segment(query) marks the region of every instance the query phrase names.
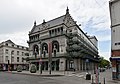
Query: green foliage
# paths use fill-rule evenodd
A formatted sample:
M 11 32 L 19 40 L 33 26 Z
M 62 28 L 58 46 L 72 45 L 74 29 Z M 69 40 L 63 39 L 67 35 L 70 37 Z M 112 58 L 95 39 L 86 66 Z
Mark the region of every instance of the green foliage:
M 110 62 L 102 57 L 101 57 L 99 65 L 99 67 L 104 68 L 105 68 L 105 67 L 110 65 Z
M 23 66 L 19 65 L 17 67 L 17 72 L 22 72 L 22 67 Z
M 35 64 L 31 64 L 30 71 L 32 73 L 36 73 L 37 69 Z

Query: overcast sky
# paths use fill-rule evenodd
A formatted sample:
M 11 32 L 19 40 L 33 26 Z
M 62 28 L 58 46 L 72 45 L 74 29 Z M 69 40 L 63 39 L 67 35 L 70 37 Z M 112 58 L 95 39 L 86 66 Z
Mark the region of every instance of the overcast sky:
M 47 22 L 48 21 L 55 18 L 65 14 L 67 6 L 68 6 L 70 13 L 74 20 L 77 21 L 77 24 L 81 24 L 81 29 L 89 35 L 95 35 L 97 38 L 99 42 L 98 49 L 99 47 L 99 55 L 104 57 L 109 60 L 111 48 L 111 41 L 110 43 L 111 38 L 110 34 L 111 34 L 110 30 L 110 26 L 109 7 L 109 0 L 0 0 L 0 42 L 10 39 L 16 44 L 21 45 L 28 46 L 27 42 L 28 38 L 28 34 L 29 32 L 32 28 L 34 21 L 36 20 L 38 25 L 39 24 L 42 23 L 42 22 L 44 18 Z

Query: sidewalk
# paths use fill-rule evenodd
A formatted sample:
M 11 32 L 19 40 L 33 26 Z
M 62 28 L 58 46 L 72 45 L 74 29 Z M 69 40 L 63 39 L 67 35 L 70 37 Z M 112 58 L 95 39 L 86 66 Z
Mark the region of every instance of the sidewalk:
M 29 71 L 24 71 L 20 72 L 14 71 L 7 71 L 8 73 L 17 74 L 30 75 L 37 76 L 41 76 L 45 77 L 43 76 L 47 77 L 58 76 L 64 76 L 64 72 L 60 72 L 54 71 L 55 72 L 52 71 L 50 75 L 48 71 L 42 71 L 42 73 L 41 75 L 39 71 L 35 72 L 37 73 L 32 73 Z
M 7 71 L 8 73 L 19 74 L 29 75 L 33 75 L 36 76 L 34 75 L 39 76 L 47 76 L 45 77 L 49 76 L 47 77 L 54 76 L 72 76 L 77 75 L 75 76 L 81 77 L 82 75 L 82 77 L 86 75 L 86 72 L 81 72 L 67 71 L 52 71 L 50 75 L 49 72 L 50 71 L 42 71 L 42 73 L 41 75 L 39 71 L 35 72 L 37 73 L 32 73 L 29 71 L 24 71 L 20 72 L 14 71 Z

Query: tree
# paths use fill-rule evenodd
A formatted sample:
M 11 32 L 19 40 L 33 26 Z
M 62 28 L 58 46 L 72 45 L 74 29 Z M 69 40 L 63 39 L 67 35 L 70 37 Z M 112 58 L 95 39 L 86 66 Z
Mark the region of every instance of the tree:
M 109 66 L 110 64 L 111 63 L 107 60 L 103 58 L 105 57 L 101 57 L 100 60 L 99 67 L 104 68 Z

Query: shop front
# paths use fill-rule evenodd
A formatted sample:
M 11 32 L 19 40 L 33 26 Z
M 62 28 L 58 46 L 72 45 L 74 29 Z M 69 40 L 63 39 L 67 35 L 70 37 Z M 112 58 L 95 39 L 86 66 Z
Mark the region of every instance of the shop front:
M 110 59 L 112 63 L 112 76 L 113 80 L 120 80 L 120 57 L 111 57 Z

